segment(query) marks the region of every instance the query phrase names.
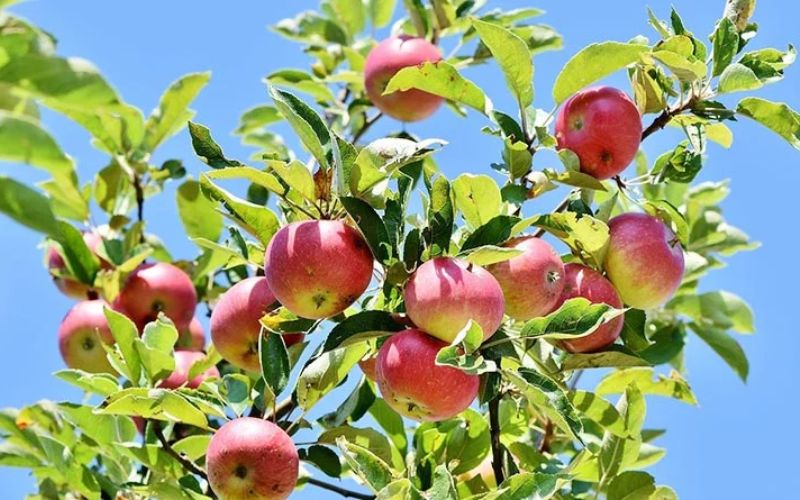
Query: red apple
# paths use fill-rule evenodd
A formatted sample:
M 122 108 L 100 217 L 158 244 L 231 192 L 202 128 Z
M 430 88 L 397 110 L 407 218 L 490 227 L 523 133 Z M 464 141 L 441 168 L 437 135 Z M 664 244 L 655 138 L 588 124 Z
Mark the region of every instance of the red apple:
M 377 356 L 376 373 L 376 380 L 383 397 L 389 405 L 402 415 L 420 421 L 439 421 L 449 419 L 468 408 L 477 395 L 480 377 L 467 374 L 455 368 L 435 365 L 436 356 L 440 349 L 449 345 L 419 330 L 409 329 L 393 335 L 382 345 Z
M 56 287 L 64 294 L 69 297 L 76 299 L 86 299 L 92 288 L 70 276 L 65 259 L 55 245 L 51 245 L 47 252 L 47 265 Z M 89 249 L 97 254 L 97 249 L 102 243 L 102 238 L 98 233 L 91 231 L 83 231 L 83 239 Z M 102 269 L 109 269 L 111 266 L 106 260 L 100 259 Z
M 109 345 L 114 344 L 114 339 L 109 327 L 103 310 L 105 303 L 100 300 L 86 300 L 78 303 L 70 309 L 62 321 L 58 333 L 60 354 L 69 368 L 78 369 L 93 373 L 115 373 L 107 358 L 102 343 Z
M 212 342 L 222 357 L 239 368 L 255 372 L 261 371 L 258 353 L 258 343 L 261 330 L 260 319 L 267 313 L 276 309 L 279 305 L 269 286 L 266 277 L 251 277 L 238 282 L 223 294 L 212 312 L 211 320 L 211 332 Z M 303 334 L 285 334 L 283 339 L 287 346 L 300 342 L 303 338 Z
M 559 149 L 567 148 L 576 153 L 580 160 L 581 171 L 598 179 L 608 179 L 622 172 L 633 160 L 639 148 L 642 131 L 641 117 L 635 103 L 623 92 L 612 87 L 602 86 L 582 90 L 567 100 L 561 108 L 557 117 L 555 128 Z
M 128 316 L 142 331 L 147 323 L 156 320 L 160 311 L 173 321 L 178 332 L 188 330 L 194 315 L 197 299 L 195 288 L 190 277 L 181 269 L 171 264 L 158 262 L 153 264 L 142 264 L 128 277 L 121 291 L 114 304 L 114 308 Z
M 609 246 L 605 261 L 605 268 L 609 278 L 616 287 L 623 301 L 629 306 L 640 309 L 650 309 L 663 305 L 672 297 L 682 281 L 684 273 L 684 256 L 682 248 L 674 233 L 658 218 L 643 213 L 627 213 L 613 218 L 609 221 L 610 239 Z
M 202 325 L 198 319 L 195 316 L 190 323 L 188 329 L 180 332 L 180 335 L 175 347 L 176 350 L 193 351 L 202 351 L 205 347 L 205 333 Z
M 405 67 L 420 65 L 426 62 L 436 62 L 442 59 L 439 49 L 423 38 L 401 35 L 386 39 L 371 50 L 367 57 L 364 70 L 366 92 L 373 104 L 384 113 L 401 121 L 410 122 L 422 120 L 433 114 L 444 101 L 441 97 L 416 89 L 395 92 L 387 95 L 382 95 L 388 83 L 395 74 Z
M 565 265 L 564 289 L 557 307 L 559 307 L 566 301 L 573 298 L 582 297 L 595 304 L 606 304 L 618 309 L 624 307 L 615 288 L 606 278 L 596 271 L 586 266 L 574 263 Z M 624 321 L 623 316 L 619 316 L 599 326 L 595 331 L 584 337 L 561 341 L 561 346 L 566 350 L 573 353 L 586 353 L 599 351 L 614 343 L 621 333 Z
M 206 456 L 206 465 L 210 486 L 220 499 L 286 499 L 295 488 L 299 472 L 299 456 L 292 440 L 281 428 L 267 420 L 249 417 L 243 417 L 229 421 L 216 431 L 209 444 Z
M 452 342 L 460 331 L 472 320 L 481 326 L 484 334 L 484 340 L 492 336 L 502 323 L 504 311 L 504 301 L 503 292 L 499 283 L 490 273 L 481 267 L 456 258 L 440 257 L 426 262 L 420 266 L 406 284 L 404 292 L 406 311 L 413 323 L 423 331 L 448 343 Z
M 204 354 L 200 352 L 181 351 L 174 352 L 176 367 L 172 374 L 168 377 L 160 382 L 159 387 L 167 389 L 176 389 L 184 386 L 193 389 L 198 388 L 206 378 L 221 376 L 215 365 L 190 380 L 188 378 L 189 372 L 193 364 L 204 358 Z
M 564 265 L 560 257 L 548 243 L 539 238 L 527 236 L 515 238 L 507 242 L 504 246 L 522 251 L 523 253 L 509 260 L 488 266 L 487 270 L 496 278 L 502 289 L 505 302 L 505 312 L 512 318 L 522 321 L 545 315 L 552 311 L 559 299 L 564 287 L 563 279 Z
M 367 244 L 359 232 L 339 220 L 308 220 L 289 224 L 278 231 L 269 243 L 265 261 L 266 278 L 272 291 L 280 303 L 290 311 L 303 318 L 316 319 L 326 318 L 341 313 L 357 300 L 367 288 L 372 278 L 373 266 L 373 257 Z

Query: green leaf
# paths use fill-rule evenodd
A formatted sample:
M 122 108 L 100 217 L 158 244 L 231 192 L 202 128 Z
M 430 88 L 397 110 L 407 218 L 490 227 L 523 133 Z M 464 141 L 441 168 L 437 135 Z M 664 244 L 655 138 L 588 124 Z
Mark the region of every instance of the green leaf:
M 359 152 L 350 170 L 343 175 L 345 182 L 354 196 L 361 196 L 377 189 L 381 189 L 381 196 L 385 196 L 385 185 L 381 183 L 390 178 L 395 172 L 404 167 L 420 160 L 435 152 L 437 147 L 444 146 L 445 142 L 438 139 L 430 139 L 417 142 L 402 138 L 381 138 L 370 143 Z
M 312 203 L 316 202 L 314 178 L 307 166 L 298 161 L 284 162 L 275 160 L 267 162 L 268 167 L 279 177 L 285 182 L 290 189 Z
M 509 260 L 522 254 L 522 251 L 514 248 L 501 247 L 488 245 L 472 249 L 463 252 L 459 255 L 469 262 L 476 265 L 485 266 Z
M 176 200 L 178 208 L 178 213 L 189 238 L 202 238 L 212 241 L 218 241 L 223 227 L 223 217 L 215 208 L 215 204 L 202 195 L 199 182 L 189 178 L 176 191 Z
M 652 364 L 635 353 L 621 346 L 613 345 L 604 349 L 603 352 L 580 354 L 572 354 L 567 356 L 562 363 L 562 368 L 566 370 L 571 370 L 591 368 L 611 367 L 649 366 Z
M 178 392 L 162 389 L 130 388 L 117 392 L 106 399 L 96 411 L 105 414 L 140 416 L 144 418 L 169 421 L 189 424 L 204 429 L 208 429 L 207 417 L 205 413 L 190 402 Z
M 349 197 L 342 197 L 338 199 L 342 204 L 350 217 L 351 217 L 369 245 L 370 249 L 379 262 L 384 263 L 388 262 L 394 253 L 390 243 L 387 229 L 383 221 L 371 206 L 364 201 L 357 198 Z
M 609 433 L 605 435 L 600 447 L 598 466 L 599 478 L 598 482 L 603 485 L 621 471 L 632 467 L 638 457 L 641 446 L 641 429 L 645 418 L 646 408 L 644 397 L 636 384 L 632 383 L 625 387 L 623 396 L 619 399 L 616 409 L 625 421 L 625 426 L 629 433 L 630 437 L 619 437 Z
M 89 373 L 81 370 L 71 369 L 64 369 L 59 371 L 55 372 L 55 376 L 81 389 L 86 392 L 106 397 L 120 390 L 120 387 L 115 377 L 109 374 L 102 373 L 98 374 Z
M 412 22 L 418 36 L 422 38 L 426 38 L 429 28 L 429 20 L 427 11 L 425 6 L 421 0 L 403 0 L 410 19 Z
M 695 46 L 690 37 L 686 35 L 677 35 L 668 38 L 657 45 L 651 54 L 651 56 L 663 64 L 678 77 L 679 81 L 690 82 L 703 78 L 707 75 L 707 67 L 705 61 L 697 59 L 694 54 Z
M 430 188 L 430 202 L 428 212 L 428 223 L 430 230 L 431 257 L 444 255 L 448 252 L 453 231 L 454 217 L 454 209 L 452 201 L 452 194 L 450 184 L 442 175 L 434 180 Z
M 476 228 L 483 225 L 496 216 L 500 214 L 502 202 L 501 192 L 497 184 L 490 176 L 482 175 L 462 174 L 453 181 L 452 186 L 456 207 L 462 214 L 467 223 L 472 227 Z
M 753 97 L 748 97 L 740 101 L 736 110 L 737 114 L 753 119 L 765 126 L 785 139 L 796 149 L 800 149 L 800 114 L 790 108 L 787 104 L 772 102 L 764 99 Z
M 389 312 L 377 310 L 365 310 L 357 313 L 343 320 L 330 331 L 323 346 L 323 352 L 333 351 L 338 348 L 359 343 L 378 336 L 385 336 L 397 331 L 407 328 L 396 321 Z
M 519 389 L 529 402 L 557 425 L 561 429 L 573 438 L 581 441 L 580 435 L 583 429 L 578 412 L 569 400 L 567 396 L 552 380 L 533 370 L 521 367 L 517 372 L 505 370 L 502 373 L 505 378 Z
M 428 494 L 431 500 L 455 500 L 459 498 L 458 494 L 455 487 L 454 479 L 450 472 L 445 464 L 443 464 L 436 467 L 434 471 L 433 482 Z
M 162 96 L 158 106 L 148 118 L 145 125 L 145 133 L 142 145 L 145 151 L 151 152 L 161 143 L 182 129 L 195 113 L 187 108 L 208 82 L 211 76 L 209 72 L 194 73 L 183 76 L 171 84 Z
M 343 453 L 345 460 L 356 475 L 360 478 L 376 493 L 391 483 L 394 478 L 389 465 L 367 449 L 357 445 L 348 442 L 346 438 L 342 436 L 336 439 L 337 445 Z
M 507 84 L 515 96 L 520 108 L 523 112 L 533 101 L 534 92 L 533 87 L 533 76 L 534 68 L 530 52 L 525 41 L 515 34 L 499 25 L 474 19 L 472 24 L 483 42 L 488 48 L 504 73 Z
M 228 405 L 234 412 L 238 416 L 242 416 L 252 404 L 251 389 L 251 379 L 246 375 L 239 373 L 232 373 L 224 375 L 222 380 Z
M 726 67 L 720 77 L 717 91 L 721 94 L 760 89 L 763 85 L 755 73 L 749 68 L 737 62 Z
M 585 47 L 567 62 L 556 79 L 553 89 L 553 99 L 560 104 L 573 94 L 590 84 L 640 60 L 641 56 L 649 51 L 649 47 L 636 44 L 615 42 L 602 42 Z
M 324 446 L 316 445 L 312 445 L 306 449 L 300 448 L 299 450 L 300 460 L 311 463 L 324 473 L 330 477 L 339 478 L 342 472 L 342 467 L 339 459 L 335 452 Z
M 669 303 L 669 307 L 679 313 L 688 316 L 702 325 L 710 324 L 719 329 L 732 329 L 737 332 L 746 334 L 754 332 L 753 317 L 752 311 L 745 301 L 736 295 L 726 291 L 718 291 L 695 295 L 682 295 L 675 298 Z
M 613 479 L 609 485 L 607 496 L 607 500 L 649 500 L 656 489 L 654 478 L 648 473 L 641 471 L 627 471 L 620 474 Z
M 438 62 L 426 62 L 419 65 L 406 67 L 397 72 L 388 83 L 382 94 L 386 95 L 399 91 L 406 91 L 412 89 L 418 89 L 470 107 L 488 116 L 494 106 L 480 87 L 473 82 L 463 77 L 455 67 L 443 61 Z
M 408 442 L 402 417 L 387 404 L 384 399 L 376 398 L 368 411 L 373 418 L 386 433 L 394 445 L 399 451 L 401 456 L 405 456 L 407 451 Z
M 191 435 L 175 442 L 172 446 L 175 451 L 186 456 L 191 461 L 196 461 L 205 456 L 212 436 L 204 435 Z
M 263 334 L 259 336 L 259 355 L 261 370 L 261 375 L 274 396 L 279 395 L 288 384 L 291 367 L 290 365 L 288 352 L 282 335 L 276 332 L 270 332 L 265 335 Z
M 508 478 L 500 485 L 499 490 L 501 493 L 497 500 L 519 500 L 533 498 L 551 498 L 557 489 L 558 485 L 558 476 L 552 474 L 540 473 L 521 472 Z
M 743 382 L 746 382 L 749 372 L 749 363 L 745 353 L 740 344 L 723 330 L 717 328 L 705 326 L 695 323 L 691 323 L 690 328 L 707 344 L 733 369 Z
M 213 139 L 208 128 L 202 125 L 189 121 L 188 126 L 194 151 L 197 156 L 205 163 L 213 168 L 218 169 L 229 167 L 237 167 L 244 166 L 241 162 L 226 158 L 220 146 Z
M 324 122 L 315 111 L 291 93 L 280 90 L 268 84 L 268 91 L 274 102 L 276 107 L 293 129 L 305 147 L 317 161 L 319 165 L 325 168 L 329 167 L 326 152 L 326 147 L 331 141 L 331 134 Z
M 339 384 L 355 364 L 362 359 L 369 350 L 368 344 L 363 343 L 338 348 L 324 353 L 309 362 L 298 377 L 296 393 L 298 404 L 306 411 L 319 401 L 322 397 Z
M 593 303 L 582 297 L 577 297 L 568 300 L 555 311 L 544 317 L 535 318 L 525 323 L 519 333 L 519 337 L 533 338 L 569 339 L 586 336 L 603 324 L 623 314 L 626 310 L 618 309 L 603 303 Z
M 245 135 L 249 133 L 260 129 L 265 126 L 281 121 L 282 117 L 275 106 L 265 105 L 259 105 L 247 110 L 241 115 L 238 127 L 234 133 L 238 135 Z
M 462 245 L 461 252 L 487 245 L 498 246 L 505 242 L 511 237 L 513 228 L 521 221 L 518 217 L 505 215 L 498 215 L 477 229 L 471 234 L 467 238 Z
M 367 7 L 370 20 L 375 28 L 382 28 L 391 22 L 395 10 L 396 0 L 367 0 Z
M 359 446 L 369 450 L 376 456 L 387 464 L 391 464 L 395 462 L 395 456 L 402 464 L 402 459 L 386 436 L 371 428 L 361 428 L 346 426 L 336 428 L 327 430 L 321 433 L 317 440 L 320 444 L 337 444 L 339 437 L 344 437 L 348 442 Z
M 577 254 L 583 254 L 590 258 L 596 267 L 600 268 L 604 260 L 608 245 L 609 237 L 607 225 L 601 221 L 586 215 L 580 215 L 574 212 L 561 212 L 544 215 L 534 216 L 523 220 L 514 227 L 512 233 L 519 233 L 529 226 L 533 225 L 541 228 L 552 234 L 563 241 Z
M 244 229 L 257 238 L 265 245 L 269 242 L 274 234 L 278 231 L 280 224 L 276 215 L 270 209 L 241 199 L 212 183 L 208 174 L 203 174 L 200 181 L 202 188 L 210 198 L 223 204 L 231 217 L 241 225 Z
M 314 98 L 317 102 L 324 103 L 332 102 L 336 99 L 325 82 L 316 78 L 307 72 L 299 69 L 290 68 L 286 68 L 272 72 L 266 77 L 266 81 L 270 84 L 293 89 L 299 92 L 303 92 Z
M 734 24 L 728 18 L 722 18 L 718 24 L 712 37 L 713 45 L 712 54 L 713 58 L 712 73 L 712 77 L 718 76 L 730 65 L 739 49 L 739 35 Z
M 327 0 L 322 6 L 324 11 L 333 19 L 336 19 L 342 26 L 347 28 L 348 33 L 353 37 L 363 30 L 366 20 L 366 10 L 363 0 Z
M 156 321 L 148 324 L 145 328 L 141 339 L 135 339 L 134 345 L 139 355 L 145 375 L 152 382 L 162 379 L 170 375 L 175 369 L 175 359 L 173 353 L 173 349 L 179 335 L 173 324 L 162 313 Z
M 58 233 L 55 239 L 60 243 L 62 251 L 69 268 L 76 278 L 81 282 L 90 285 L 94 284 L 94 279 L 99 267 L 99 261 L 93 251 L 89 249 L 83 238 L 83 233 L 70 224 L 64 221 L 57 221 Z
M 36 231 L 51 235 L 58 235 L 58 225 L 48 198 L 26 186 L 5 176 L 0 176 L 0 211 L 19 223 Z
M 366 377 L 362 377 L 359 383 L 341 404 L 337 409 L 322 416 L 318 420 L 322 425 L 328 428 L 332 428 L 339 427 L 346 423 L 356 422 L 361 419 L 377 399 L 375 393 Z
M 626 427 L 623 419 L 615 407 L 608 401 L 590 392 L 577 390 L 569 393 L 569 399 L 576 409 L 586 417 L 602 426 L 606 430 L 618 437 L 629 437 L 630 433 Z
M 113 337 L 115 341 L 115 346 L 119 350 L 127 372 L 123 374 L 136 385 L 138 383 L 141 375 L 141 360 L 135 346 L 135 342 L 139 337 L 139 333 L 135 324 L 123 314 L 119 313 L 108 307 L 104 307 L 104 313 Z
M 531 169 L 533 156 L 527 143 L 521 140 L 518 141 L 508 138 L 504 140 L 503 159 L 505 168 L 509 171 L 514 178 L 520 178 L 528 174 Z
M 272 192 L 283 196 L 286 192 L 286 188 L 271 174 L 251 167 L 243 166 L 236 167 L 231 166 L 224 168 L 210 171 L 202 174 L 212 179 L 245 179 Z
M 643 394 L 649 394 L 670 397 L 692 405 L 698 404 L 696 398 L 687 382 L 676 372 L 672 372 L 668 377 L 654 372 L 653 368 L 640 368 L 629 368 L 611 373 L 602 380 L 595 390 L 598 395 L 604 395 L 624 392 L 630 384 L 636 384 Z
M 401 498 L 405 500 L 426 500 L 426 498 L 414 485 L 409 479 L 404 478 L 393 481 L 378 492 L 377 496 L 377 500 L 392 500 Z

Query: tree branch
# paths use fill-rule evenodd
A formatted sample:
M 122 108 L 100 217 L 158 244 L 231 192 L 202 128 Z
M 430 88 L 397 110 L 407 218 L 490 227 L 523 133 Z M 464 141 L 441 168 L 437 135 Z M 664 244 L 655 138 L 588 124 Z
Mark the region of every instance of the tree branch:
M 371 500 L 377 498 L 373 495 L 361 493 L 354 491 L 332 484 L 310 477 L 306 479 L 309 485 L 310 484 L 326 490 L 334 492 L 346 498 L 353 498 L 367 500 Z
M 643 141 L 648 137 L 657 131 L 662 129 L 676 116 L 691 108 L 694 104 L 696 99 L 693 97 L 687 100 L 684 104 L 671 109 L 665 110 L 655 118 L 653 122 L 643 131 L 641 139 Z
M 352 143 L 355 144 L 361 139 L 372 126 L 376 122 L 383 116 L 383 112 L 379 112 L 372 117 L 367 119 L 360 129 L 355 133 L 352 139 Z
M 562 212 L 568 207 L 570 199 L 573 193 L 572 190 L 560 203 L 553 211 L 552 213 Z M 535 232 L 533 236 L 537 238 L 541 238 L 545 234 L 546 230 L 541 228 Z
M 176 460 L 188 471 L 199 476 L 205 480 L 207 480 L 207 476 L 204 470 L 175 451 L 166 439 L 160 426 L 160 422 L 153 420 L 151 420 L 153 431 L 165 452 Z
M 503 456 L 502 445 L 500 441 L 499 408 L 500 397 L 499 395 L 488 402 L 489 411 L 490 437 L 492 456 L 492 468 L 494 473 L 496 484 L 499 486 L 504 481 Z

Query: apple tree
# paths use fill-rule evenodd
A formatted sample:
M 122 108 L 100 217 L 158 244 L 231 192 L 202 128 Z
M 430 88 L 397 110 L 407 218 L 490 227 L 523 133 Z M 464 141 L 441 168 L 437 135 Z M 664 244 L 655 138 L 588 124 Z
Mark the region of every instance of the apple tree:
M 59 290 L 77 301 L 59 327 L 57 343 L 67 367 L 54 375 L 87 393 L 81 402 L 43 402 L 0 412 L 0 465 L 30 469 L 39 498 L 283 498 L 317 488 L 351 498 L 505 499 L 546 498 L 672 499 L 677 493 L 644 470 L 665 455 L 645 417 L 647 397 L 667 397 L 693 406 L 698 400 L 684 376 L 684 348 L 693 336 L 708 344 L 745 381 L 749 363 L 734 335 L 753 332 L 752 311 L 740 297 L 728 291 L 699 292 L 701 281 L 734 254 L 757 246 L 725 218 L 719 205 L 729 193 L 729 182 L 693 182 L 706 163 L 709 140 L 731 149 L 736 119 L 754 119 L 800 150 L 800 115 L 786 105 L 745 94 L 779 80 L 796 55 L 794 49 L 755 48 L 754 0 L 728 0 L 717 24 L 693 33 L 673 8 L 666 21 L 649 11 L 649 36 L 591 44 L 571 56 L 552 85 L 553 109 L 538 108 L 532 84 L 536 54 L 563 46 L 559 32 L 535 21 L 538 9 L 505 10 L 483 0 L 322 0 L 320 8 L 277 23 L 273 32 L 302 46 L 310 69 L 280 69 L 266 76 L 265 103 L 244 111 L 236 135 L 258 150 L 248 159 L 229 158 L 189 107 L 211 76 L 191 73 L 172 83 L 150 115 L 128 104 L 88 61 L 60 56 L 51 34 L 5 11 L 0 14 L 0 159 L 45 170 L 51 178 L 34 187 L 0 176 L 0 212 L 43 236 L 46 268 Z M 437 154 L 448 138 L 417 137 L 412 122 L 432 119 L 440 107 L 484 117 L 483 133 L 496 138 L 496 163 L 449 179 L 438 169 Z M 79 178 L 74 161 L 40 123 L 41 108 L 53 109 L 87 130 L 108 163 L 91 178 Z M 176 206 L 186 237 L 197 246 L 194 255 L 175 256 L 148 227 L 146 204 L 175 184 Z M 462 70 L 481 63 L 499 66 L 516 107 L 502 110 Z M 639 144 L 666 127 L 680 129 L 686 138 L 654 159 L 645 158 Z M 153 152 L 174 133 L 191 143 L 197 158 L 153 162 Z M 303 150 L 291 150 L 274 130 L 275 123 L 289 124 Z M 376 121 L 392 121 L 401 131 L 365 141 Z M 556 188 L 564 191 L 563 201 L 548 212 L 536 199 Z M 631 86 L 621 90 L 597 83 L 613 74 L 627 75 Z M 598 384 L 578 384 L 585 370 L 601 370 Z M 563 164 L 555 169 L 538 159 L 548 151 Z M 210 344 L 197 317 L 209 312 Z M 198 180 L 187 175 L 187 163 L 203 166 Z

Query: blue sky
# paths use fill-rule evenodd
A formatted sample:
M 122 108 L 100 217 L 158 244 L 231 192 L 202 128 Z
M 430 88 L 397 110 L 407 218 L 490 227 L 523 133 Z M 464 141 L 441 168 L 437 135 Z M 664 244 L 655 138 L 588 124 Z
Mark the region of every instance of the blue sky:
M 690 336 L 686 357 L 688 377 L 700 401 L 700 407 L 690 407 L 668 400 L 650 399 L 647 426 L 669 430 L 658 443 L 669 450 L 665 459 L 651 470 L 659 483 L 672 485 L 683 499 L 788 497 L 798 486 L 794 448 L 800 443 L 788 419 L 799 407 L 793 394 L 800 340 L 789 314 L 797 307 L 798 268 L 790 260 L 800 242 L 797 236 L 795 188 L 800 182 L 800 155 L 776 136 L 747 120 L 733 125 L 736 138 L 733 150 L 711 146 L 703 179 L 732 179 L 732 194 L 724 205 L 726 217 L 764 245 L 759 251 L 733 257 L 728 268 L 716 273 L 703 284 L 708 289 L 727 289 L 747 298 L 757 313 L 757 335 L 740 339 L 751 360 L 750 382 L 745 386 L 702 342 Z M 285 2 L 191 2 L 186 0 L 123 2 L 37 0 L 11 9 L 57 35 L 61 54 L 80 56 L 95 62 L 128 102 L 150 111 L 169 82 L 188 71 L 213 70 L 212 81 L 195 103 L 198 121 L 210 127 L 229 155 L 245 159 L 248 153 L 231 134 L 243 109 L 268 100 L 260 78 L 278 68 L 307 66 L 307 60 L 298 48 L 265 29 L 271 23 L 317 4 L 312 0 Z M 0 233 L 5 241 L 0 266 L 0 322 L 4 344 L 0 352 L 0 407 L 25 405 L 40 399 L 76 399 L 81 396 L 50 375 L 62 367 L 56 343 L 57 326 L 71 304 L 55 290 L 43 268 L 38 235 L 0 218 Z M 626 40 L 641 33 L 654 37 L 646 22 L 645 3 L 626 1 L 585 2 L 496 0 L 492 3 L 506 7 L 537 6 L 548 11 L 541 21 L 555 26 L 566 37 L 563 51 L 536 57 L 537 106 L 550 109 L 550 85 L 564 62 L 585 44 L 606 40 Z M 410 129 L 422 137 L 443 137 L 451 143 L 437 158 L 449 177 L 465 171 L 490 173 L 489 164 L 499 157 L 498 141 L 479 132 L 485 120 L 474 114 L 464 121 L 443 110 L 429 120 Z M 755 15 L 762 30 L 752 46 L 785 48 L 788 43 L 799 43 L 795 20 L 800 19 L 800 3 L 761 1 Z M 67 152 L 77 159 L 83 182 L 104 165 L 104 157 L 90 147 L 87 134 L 58 116 L 46 114 L 45 123 Z M 196 250 L 179 232 L 172 185 L 166 194 L 146 206 L 149 229 L 162 236 L 175 256 L 191 258 Z M 723 1 L 674 0 L 688 27 L 698 33 L 708 33 L 722 10 Z M 500 109 L 514 110 L 498 69 L 491 65 L 468 71 L 468 76 L 479 83 Z M 156 161 L 182 157 L 195 178 L 204 166 L 193 157 L 186 132 L 162 146 Z M 800 108 L 800 75 L 790 67 L 788 79 L 757 94 Z M 1 498 L 20 498 L 33 487 L 23 471 L 0 468 Z M 643 147 L 651 159 L 673 146 L 678 134 L 667 130 L 648 139 Z M 0 164 L 0 172 L 29 183 L 43 178 L 27 166 Z M 652 0 L 650 4 L 663 18 L 668 16 L 670 2 Z M 533 204 L 528 210 L 548 210 L 560 193 Z M 373 137 L 398 126 L 387 122 L 371 131 Z M 318 492 L 304 491 L 300 498 L 322 498 Z M 625 85 L 618 77 L 610 82 Z

